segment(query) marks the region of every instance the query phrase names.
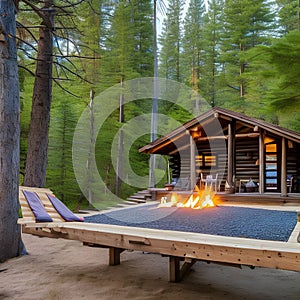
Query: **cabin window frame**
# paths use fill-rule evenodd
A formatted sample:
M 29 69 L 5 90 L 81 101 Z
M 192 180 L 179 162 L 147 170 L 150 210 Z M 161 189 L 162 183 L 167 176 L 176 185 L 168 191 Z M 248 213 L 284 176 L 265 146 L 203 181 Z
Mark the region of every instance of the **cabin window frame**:
M 280 162 L 280 150 L 278 141 L 274 138 L 273 141 L 268 141 L 265 145 L 264 153 L 265 159 L 264 171 L 265 191 L 268 192 L 280 192 L 280 175 L 281 171 Z M 270 147 L 272 148 L 273 145 L 274 149 L 267 149 Z
M 218 167 L 218 154 L 214 152 L 201 152 L 203 153 L 198 153 L 200 154 L 196 156 L 196 162 L 200 170 L 201 169 L 217 169 Z

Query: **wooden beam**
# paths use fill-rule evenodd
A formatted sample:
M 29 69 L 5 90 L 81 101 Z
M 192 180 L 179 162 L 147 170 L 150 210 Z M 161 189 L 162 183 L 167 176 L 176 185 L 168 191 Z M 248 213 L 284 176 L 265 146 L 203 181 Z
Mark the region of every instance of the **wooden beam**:
M 232 122 L 228 124 L 228 136 L 227 155 L 228 155 L 227 160 L 227 181 L 230 187 L 233 187 L 233 189 L 235 188 L 234 184 L 235 166 L 235 123 L 233 120 Z M 234 189 L 232 192 L 234 193 Z
M 58 237 L 101 245 L 115 248 L 158 253 L 163 255 L 215 262 L 223 262 L 232 264 L 257 266 L 296 271 L 300 271 L 300 243 L 292 243 L 261 240 L 246 238 L 238 238 L 185 232 L 171 231 L 102 224 L 67 222 L 63 223 L 30 224 L 22 226 L 23 232 L 41 236 L 46 236 L 51 237 L 52 232 L 54 237 Z M 117 252 L 115 255 L 112 251 L 112 256 L 119 256 L 117 250 L 110 250 Z M 134 243 L 131 241 L 144 241 L 139 243 Z M 46 233 L 44 229 L 50 230 Z
M 224 119 L 228 121 L 232 121 L 232 118 L 224 115 L 220 115 L 220 118 L 223 119 Z
M 281 196 L 286 197 L 287 195 L 287 168 L 286 163 L 287 159 L 286 152 L 286 140 L 283 136 L 281 146 Z
M 169 281 L 172 282 L 180 282 L 189 272 L 191 268 L 196 262 L 195 258 L 188 261 L 184 261 L 184 262 L 181 268 L 180 262 L 184 259 L 180 258 L 181 257 L 169 256 Z
M 216 136 L 200 137 L 196 139 L 198 141 L 202 141 L 218 139 L 228 139 L 229 137 L 229 135 L 220 135 Z M 256 138 L 260 136 L 260 134 L 258 133 L 244 133 L 242 134 L 235 134 L 235 138 L 237 139 L 242 138 Z
M 190 136 L 190 185 L 191 183 L 190 188 L 194 188 L 194 187 L 196 183 L 196 148 L 195 141 L 194 141 L 192 136 Z
M 256 138 L 260 136 L 260 134 L 255 132 L 251 133 L 237 134 L 235 134 L 235 138 Z
M 139 152 L 144 152 L 152 154 L 152 153 L 156 152 L 160 149 L 174 142 L 182 137 L 184 137 L 186 134 L 186 132 L 184 132 L 176 136 L 172 137 L 169 138 L 171 139 L 166 139 L 166 140 L 160 143 L 152 148 L 151 146 L 150 149 L 146 149 L 146 148 L 148 145 L 140 149 Z
M 120 254 L 125 250 L 123 249 L 112 247 L 110 247 L 109 250 L 109 265 L 111 266 L 120 265 Z
M 169 281 L 172 282 L 179 282 L 181 280 L 180 273 L 180 259 L 179 257 L 171 256 L 169 258 Z
M 212 136 L 200 137 L 195 140 L 198 141 L 205 141 L 209 140 L 224 139 L 228 139 L 228 136 L 226 135 L 221 135 L 219 136 Z
M 264 131 L 262 130 L 260 131 L 259 142 L 259 162 L 258 160 L 259 166 L 259 193 L 264 193 L 265 187 L 265 170 L 264 166 L 265 162 L 264 149 Z
M 177 148 L 169 153 L 168 155 L 172 155 L 180 151 L 187 149 L 189 146 L 189 144 L 188 144 L 186 145 L 185 145 L 181 147 Z

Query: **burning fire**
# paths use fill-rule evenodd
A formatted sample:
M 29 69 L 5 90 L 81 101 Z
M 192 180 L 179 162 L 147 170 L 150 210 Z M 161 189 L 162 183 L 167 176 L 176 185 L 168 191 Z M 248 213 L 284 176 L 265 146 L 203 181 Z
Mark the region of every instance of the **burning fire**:
M 194 192 L 190 195 L 190 197 L 182 202 L 178 200 L 178 196 L 176 193 L 172 193 L 170 199 L 170 201 L 168 201 L 167 197 L 162 197 L 159 207 L 182 207 L 187 208 L 200 209 L 210 207 L 214 207 L 215 205 L 213 201 L 214 193 L 210 187 L 205 188 L 207 189 L 201 190 L 197 187 L 199 186 L 195 186 Z

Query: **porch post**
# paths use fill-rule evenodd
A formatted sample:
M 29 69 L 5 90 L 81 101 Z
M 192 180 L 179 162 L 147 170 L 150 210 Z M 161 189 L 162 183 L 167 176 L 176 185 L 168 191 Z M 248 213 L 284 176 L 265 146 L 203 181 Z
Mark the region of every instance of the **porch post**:
M 195 142 L 191 134 L 190 137 L 190 184 L 191 184 L 190 188 L 192 189 L 195 187 L 196 183 L 196 166 L 195 162 L 196 148 Z
M 286 140 L 283 136 L 282 140 L 281 153 L 281 196 L 287 196 L 287 180 L 286 157 Z
M 260 130 L 259 143 L 259 192 L 260 194 L 264 193 L 265 187 L 265 182 L 264 161 L 264 131 L 262 130 Z
M 228 150 L 227 148 L 228 154 L 228 164 L 227 177 L 227 181 L 230 187 L 233 187 L 233 189 L 232 193 L 235 193 L 235 178 L 234 180 L 235 173 L 234 175 L 235 169 L 235 122 L 234 120 L 228 124 Z

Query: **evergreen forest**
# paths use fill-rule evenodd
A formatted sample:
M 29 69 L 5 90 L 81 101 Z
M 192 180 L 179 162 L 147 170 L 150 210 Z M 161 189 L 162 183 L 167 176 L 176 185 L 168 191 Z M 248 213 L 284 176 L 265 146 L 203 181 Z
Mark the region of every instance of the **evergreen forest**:
M 75 177 L 72 159 L 72 145 L 75 128 L 83 111 L 92 103 L 93 99 L 110 87 L 126 85 L 126 81 L 138 78 L 157 76 L 184 84 L 192 89 L 197 96 L 193 102 L 179 106 L 167 101 L 158 101 L 158 113 L 172 117 L 177 122 L 182 123 L 202 112 L 201 103 L 204 99 L 211 107 L 218 106 L 240 112 L 300 132 L 300 8 L 298 0 L 190 0 L 188 4 L 183 0 L 97 0 L 83 1 L 75 0 L 61 1 L 57 0 L 33 1 L 20 1 L 17 18 L 17 37 L 19 73 L 21 97 L 21 156 L 20 185 L 26 180 L 26 162 L 28 158 L 30 124 L 33 101 L 37 98 L 50 98 L 49 135 L 46 156 L 46 185 L 73 210 L 88 206 L 87 198 L 82 194 Z M 133 118 L 152 113 L 152 99 L 141 99 L 121 106 L 122 113 L 117 109 L 107 118 L 95 140 L 95 153 L 98 169 L 107 190 L 124 200 L 140 188 L 117 180 L 114 164 L 111 158 L 111 149 L 116 133 L 125 124 Z M 145 134 L 133 143 L 129 152 L 131 168 L 140 176 L 146 176 L 149 172 L 149 156 L 138 152 L 139 148 L 150 142 L 150 134 Z M 49 50 L 51 61 L 40 56 L 39 46 L 47 37 L 44 29 L 48 26 L 45 15 L 52 23 Z M 97 199 L 98 208 L 110 205 L 111 193 L 100 192 L 92 196 Z M 51 73 L 50 83 L 43 79 L 43 72 L 39 73 L 38 65 L 46 61 Z M 174 121 L 164 124 L 166 131 L 174 129 Z M 163 175 L 158 185 L 167 182 L 167 175 Z M 38 87 L 49 94 L 38 93 Z M 156 164 L 166 164 L 158 159 Z

